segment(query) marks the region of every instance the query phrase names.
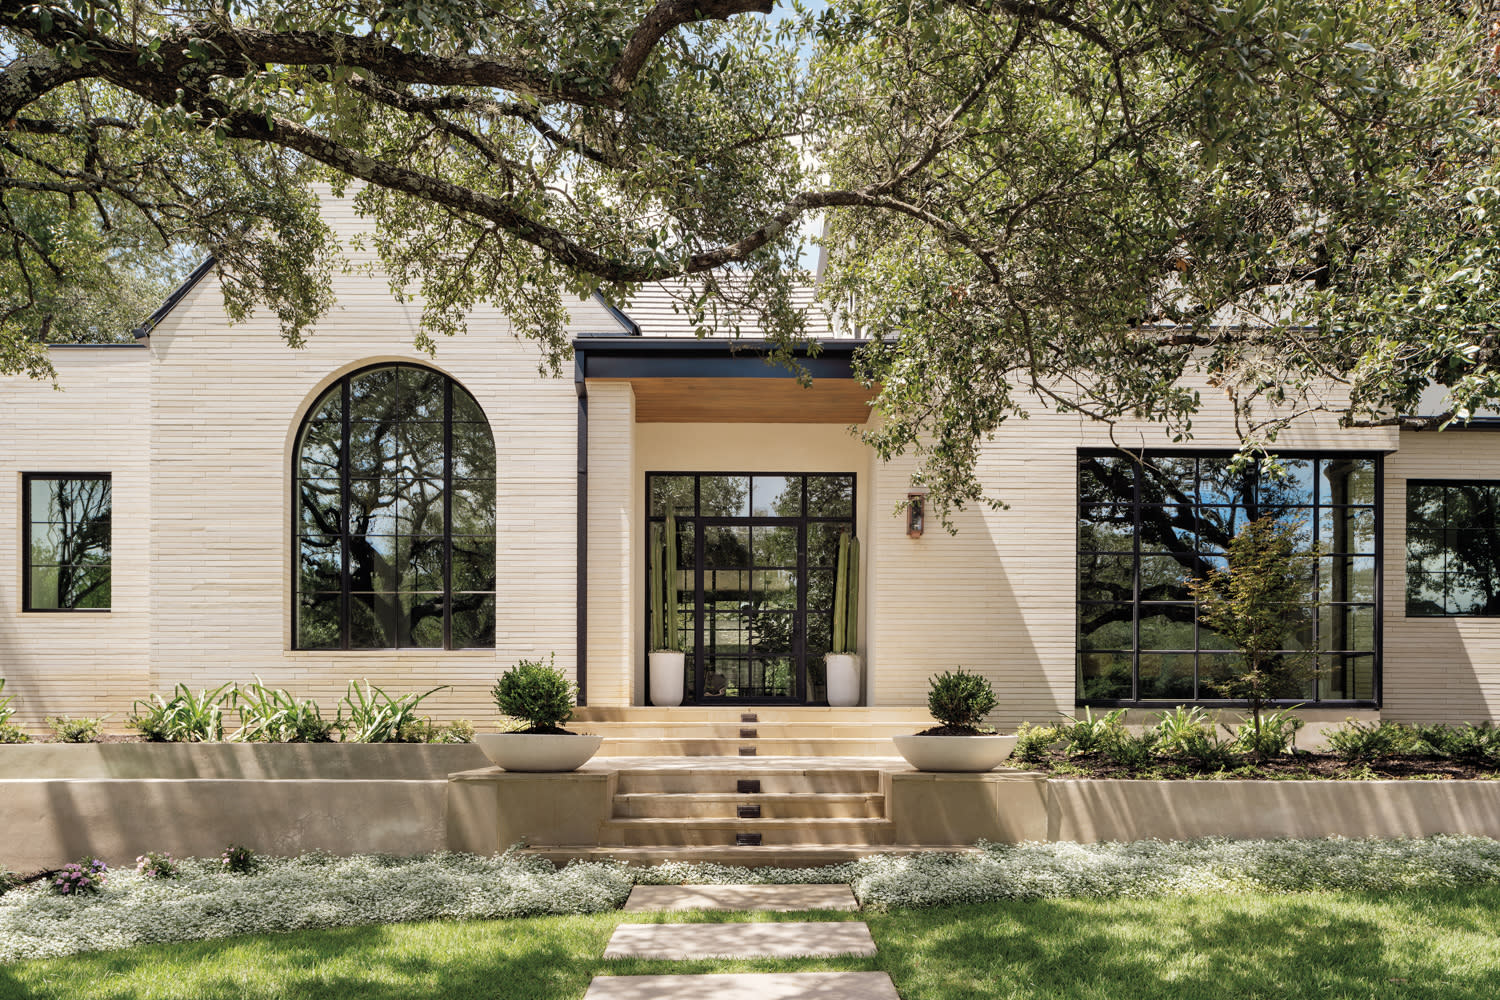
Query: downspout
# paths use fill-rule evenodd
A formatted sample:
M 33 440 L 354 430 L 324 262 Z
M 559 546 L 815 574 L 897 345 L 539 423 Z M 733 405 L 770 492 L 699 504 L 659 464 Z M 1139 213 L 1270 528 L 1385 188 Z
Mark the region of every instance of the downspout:
M 578 703 L 581 707 L 587 704 L 587 597 L 588 551 L 588 407 L 585 376 L 586 365 L 584 352 L 575 347 L 575 390 L 577 398 L 577 420 L 576 441 L 577 452 L 576 545 L 576 670 Z

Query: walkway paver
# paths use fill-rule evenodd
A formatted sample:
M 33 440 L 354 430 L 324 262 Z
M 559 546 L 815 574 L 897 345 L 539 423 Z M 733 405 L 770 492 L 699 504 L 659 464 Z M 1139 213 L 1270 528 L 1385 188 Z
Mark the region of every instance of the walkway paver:
M 799 885 L 635 885 L 623 908 L 627 912 L 700 910 L 723 911 L 763 911 L 786 912 L 806 910 L 858 910 L 858 904 L 849 884 L 803 884 Z
M 900 1000 L 891 980 L 884 972 L 835 972 L 829 973 L 675 975 L 631 976 L 595 976 L 583 1000 Z
M 670 959 L 831 957 L 836 956 L 874 956 L 876 947 L 865 922 L 783 922 L 776 923 L 674 924 L 622 924 L 616 928 L 604 953 L 604 958 Z

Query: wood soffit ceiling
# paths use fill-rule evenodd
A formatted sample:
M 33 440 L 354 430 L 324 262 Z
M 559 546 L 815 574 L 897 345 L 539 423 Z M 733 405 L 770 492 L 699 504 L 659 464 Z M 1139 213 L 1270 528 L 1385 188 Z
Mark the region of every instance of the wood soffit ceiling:
M 863 424 L 869 416 L 869 403 L 878 392 L 850 379 L 816 379 L 807 387 L 790 378 L 681 378 L 628 378 L 634 390 L 636 423 L 722 422 L 727 423 L 806 423 Z

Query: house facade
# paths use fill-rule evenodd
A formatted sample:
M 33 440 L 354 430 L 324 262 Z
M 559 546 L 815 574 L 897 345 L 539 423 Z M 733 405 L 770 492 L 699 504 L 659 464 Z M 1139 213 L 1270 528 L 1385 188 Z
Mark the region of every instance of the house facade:
M 864 659 L 863 705 L 922 705 L 930 674 L 959 665 L 989 676 L 1001 700 L 995 722 L 1046 721 L 1082 706 L 1216 704 L 1215 681 L 1235 668 L 1235 656 L 1195 619 L 1182 577 L 1217 564 L 1236 527 L 1266 512 L 1293 520 L 1320 551 L 1291 651 L 1312 650 L 1317 666 L 1298 698 L 1311 714 L 1452 722 L 1500 718 L 1500 437 L 1482 426 L 1440 433 L 1338 428 L 1332 416 L 1307 417 L 1280 437 L 1280 468 L 1234 469 L 1227 460 L 1239 442 L 1230 410 L 1210 394 L 1186 444 L 1147 424 L 1105 427 L 1039 407 L 983 444 L 979 475 L 1007 507 L 959 512 L 952 535 L 930 522 L 919 533 L 899 509 L 913 491 L 910 460 L 883 463 L 859 438 L 871 393 L 850 376 L 854 341 L 826 335 L 806 387 L 745 343 L 698 339 L 652 294 L 621 313 L 596 298 L 570 309 L 576 364 L 564 377 L 539 376 L 537 347 L 514 337 L 503 314 L 483 306 L 430 357 L 413 349 L 419 309 L 394 299 L 382 277 L 352 271 L 335 277 L 337 303 L 300 349 L 287 348 L 267 314 L 230 326 L 212 270 L 201 271 L 137 345 L 54 348 L 59 384 L 4 380 L 0 513 L 0 669 L 22 725 L 38 730 L 48 715 L 103 716 L 120 729 L 133 700 L 183 683 L 196 690 L 257 678 L 333 708 L 352 679 L 401 692 L 446 686 L 425 704 L 439 719 L 493 720 L 489 687 L 515 661 L 556 657 L 589 706 L 648 705 L 646 599 L 650 539 L 671 513 L 679 530 L 679 629 L 688 653 L 687 702 L 698 705 L 822 703 L 837 538 L 847 531 L 862 540 L 857 646 Z M 345 236 L 362 228 L 347 202 L 328 202 L 329 221 Z

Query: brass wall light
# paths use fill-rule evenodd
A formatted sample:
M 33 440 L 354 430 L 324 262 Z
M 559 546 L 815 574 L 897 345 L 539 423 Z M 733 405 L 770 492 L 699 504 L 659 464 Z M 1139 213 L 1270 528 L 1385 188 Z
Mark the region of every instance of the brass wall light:
M 907 535 L 912 538 L 919 538 L 923 534 L 925 518 L 925 490 L 909 491 L 907 497 Z

